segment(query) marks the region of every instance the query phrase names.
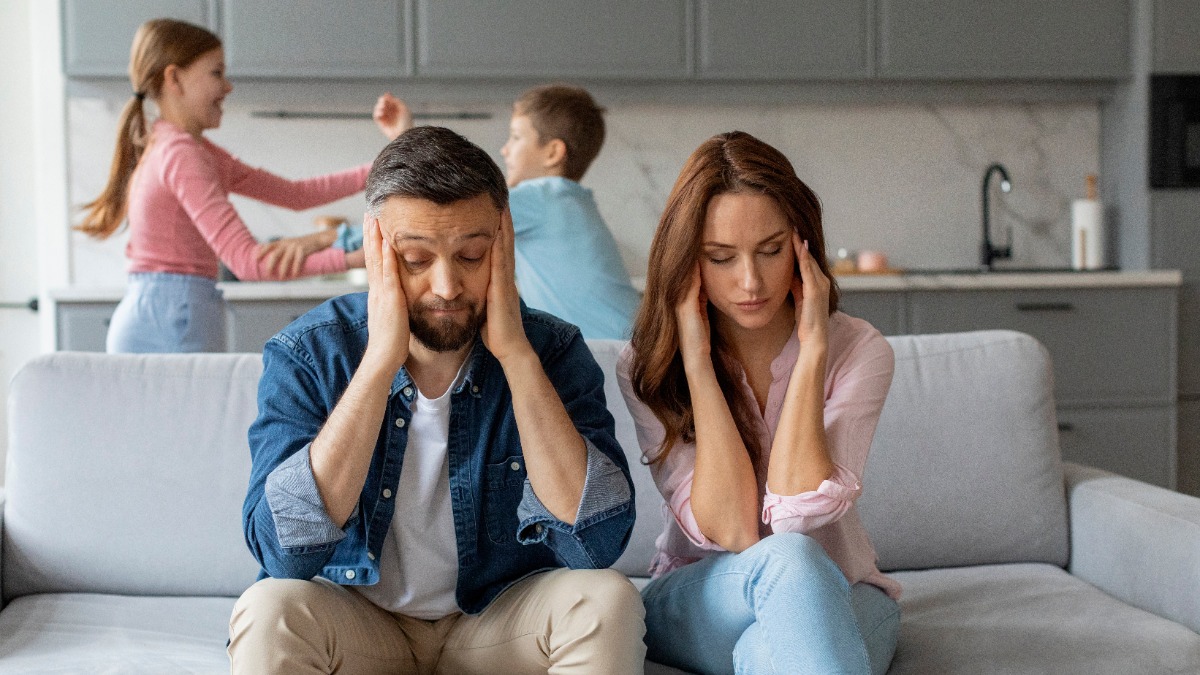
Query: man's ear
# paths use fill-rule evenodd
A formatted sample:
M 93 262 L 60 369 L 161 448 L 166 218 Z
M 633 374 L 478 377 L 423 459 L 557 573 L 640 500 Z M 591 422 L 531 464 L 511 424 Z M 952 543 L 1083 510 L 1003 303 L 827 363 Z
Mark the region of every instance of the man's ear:
M 548 141 L 544 146 L 543 165 L 544 168 L 560 173 L 565 164 L 567 156 L 567 147 L 562 139 L 555 138 Z

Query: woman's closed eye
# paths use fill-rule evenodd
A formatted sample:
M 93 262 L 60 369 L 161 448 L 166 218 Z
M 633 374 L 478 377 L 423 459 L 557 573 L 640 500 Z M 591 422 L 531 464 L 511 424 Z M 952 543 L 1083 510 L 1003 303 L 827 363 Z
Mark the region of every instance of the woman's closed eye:
M 733 256 L 722 257 L 716 256 L 709 256 L 709 262 L 716 265 L 720 265 L 729 263 L 734 260 Z

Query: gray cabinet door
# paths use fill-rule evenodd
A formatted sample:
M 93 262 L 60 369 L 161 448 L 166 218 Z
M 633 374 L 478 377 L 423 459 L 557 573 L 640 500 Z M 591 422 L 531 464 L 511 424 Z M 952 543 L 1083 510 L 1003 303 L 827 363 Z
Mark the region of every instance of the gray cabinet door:
M 1153 25 L 1153 73 L 1170 73 L 1193 74 L 1200 71 L 1200 5 L 1196 0 L 1155 0 L 1153 7 L 1154 14 Z
M 311 300 L 277 300 L 263 301 L 241 300 L 227 302 L 227 349 L 231 352 L 262 352 L 265 343 L 279 331 L 324 300 L 313 299 Z
M 1174 405 L 1157 407 L 1133 408 L 1058 409 L 1060 447 L 1065 460 L 1089 465 L 1171 489 L 1175 489 L 1176 469 L 1174 446 Z
M 398 77 L 410 74 L 405 35 L 404 0 L 355 0 L 351 3 L 333 2 L 326 0 L 290 0 L 284 5 L 256 0 L 223 0 L 222 24 L 228 70 L 232 76 L 327 77 Z
M 213 0 L 63 0 L 61 21 L 63 33 L 63 61 L 65 74 L 72 76 L 96 76 L 127 77 L 131 47 L 137 28 L 146 21 L 155 18 L 174 18 L 215 30 Z
M 1130 0 L 879 0 L 879 72 L 882 77 L 950 79 L 967 78 L 999 79 L 1116 78 L 1129 76 Z
M 106 351 L 106 339 L 110 321 L 118 303 L 79 303 L 57 302 L 55 306 L 57 327 L 56 350 L 63 351 L 77 351 L 100 352 Z
M 689 4 L 686 0 L 588 2 L 584 0 L 417 0 L 416 12 L 417 76 L 490 76 L 531 78 L 564 77 L 630 78 L 681 78 L 691 75 L 688 56 Z
M 842 290 L 839 299 L 839 309 L 846 314 L 866 320 L 885 335 L 900 335 L 905 333 L 905 294 L 898 292 L 869 292 L 853 291 L 849 292 Z
M 733 3 L 720 0 L 699 0 L 697 11 L 697 74 L 704 79 L 732 78 L 743 79 L 788 79 L 792 80 L 865 78 L 871 75 L 870 28 L 871 3 L 867 0 L 848 0 L 837 2 L 825 0 L 758 0 L 752 3 Z
M 1073 404 L 1169 403 L 1175 401 L 1176 315 L 1177 294 L 1175 288 L 1122 288 L 1114 289 L 1085 289 L 951 292 L 947 291 L 912 292 L 909 301 L 909 329 L 916 334 L 1000 328 L 1017 330 L 1032 335 L 1047 347 L 1053 360 L 1058 403 Z

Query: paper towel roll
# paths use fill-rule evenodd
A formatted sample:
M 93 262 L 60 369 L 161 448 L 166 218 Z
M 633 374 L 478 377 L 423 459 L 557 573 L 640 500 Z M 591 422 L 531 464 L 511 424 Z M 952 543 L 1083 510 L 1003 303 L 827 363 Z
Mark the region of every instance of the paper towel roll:
M 1104 254 L 1106 247 L 1102 205 L 1098 200 L 1079 199 L 1073 201 L 1071 210 L 1072 258 L 1072 268 L 1077 269 L 1099 269 L 1105 267 Z

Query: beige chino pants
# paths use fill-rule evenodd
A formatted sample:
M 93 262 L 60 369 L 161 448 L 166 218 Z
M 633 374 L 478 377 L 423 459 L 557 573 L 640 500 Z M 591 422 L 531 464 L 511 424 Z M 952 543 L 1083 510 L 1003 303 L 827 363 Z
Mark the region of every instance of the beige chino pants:
M 312 581 L 264 579 L 251 586 L 236 603 L 230 622 L 230 655 L 233 674 L 306 673 L 448 675 L 546 674 L 632 675 L 642 672 L 644 660 L 644 610 L 639 593 L 623 575 L 613 570 L 578 570 L 559 569 L 533 575 L 511 586 L 478 615 L 455 614 L 430 622 L 384 611 L 356 592 L 320 578 Z

